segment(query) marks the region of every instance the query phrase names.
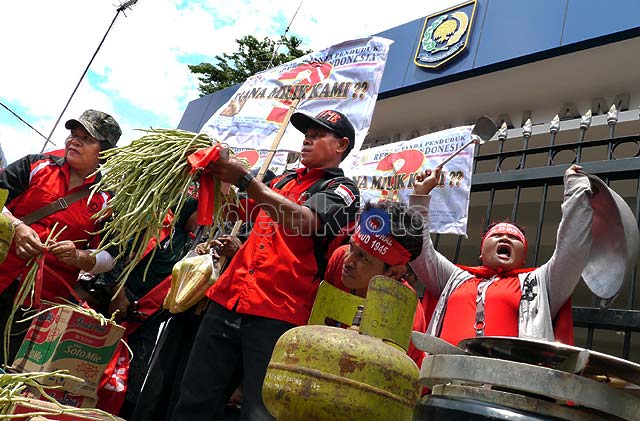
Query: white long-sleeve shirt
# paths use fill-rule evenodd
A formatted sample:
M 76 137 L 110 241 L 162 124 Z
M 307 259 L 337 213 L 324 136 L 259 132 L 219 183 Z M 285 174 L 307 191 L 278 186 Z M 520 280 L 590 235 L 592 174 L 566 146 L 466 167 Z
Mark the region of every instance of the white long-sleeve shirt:
M 590 183 L 587 177 L 581 174 L 572 174 L 564 177 L 564 200 L 562 206 L 562 217 L 558 230 L 555 250 L 549 261 L 532 272 L 519 275 L 521 291 L 526 283 L 532 294 L 519 302 L 519 337 L 553 341 L 554 337 L 552 321 L 561 307 L 572 294 L 580 279 L 591 249 L 591 233 L 592 209 L 590 201 L 592 195 Z M 423 247 L 421 255 L 410 263 L 417 276 L 423 283 L 428 292 L 439 299 L 433 314 L 427 333 L 434 336 L 439 336 L 447 306 L 448 299 L 452 292 L 466 281 L 476 276 L 455 265 L 434 249 L 430 236 L 428 211 L 430 196 L 410 195 L 410 205 L 420 210 L 423 217 Z

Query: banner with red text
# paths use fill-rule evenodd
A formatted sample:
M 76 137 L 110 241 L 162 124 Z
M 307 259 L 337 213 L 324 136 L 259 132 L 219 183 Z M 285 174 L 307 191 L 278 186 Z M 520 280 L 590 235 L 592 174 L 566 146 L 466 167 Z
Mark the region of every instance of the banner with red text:
M 347 116 L 354 126 L 356 134 L 355 146 L 350 155 L 355 155 L 360 148 L 369 128 L 391 41 L 379 36 L 345 42 L 305 56 L 250 77 L 226 104 L 219 108 L 201 130 L 216 139 L 237 148 L 261 150 L 270 150 L 276 134 L 294 98 L 301 98 L 297 110 L 313 116 L 325 109 L 338 110 Z M 300 152 L 304 136 L 293 127 L 289 126 L 279 144 L 278 150 Z
M 408 204 L 409 196 L 413 189 L 416 175 L 428 169 L 432 169 L 470 140 L 472 126 L 464 126 L 440 131 L 406 141 L 389 144 L 360 151 L 345 170 L 347 176 L 352 177 L 360 189 L 362 203 L 384 199 L 397 200 Z M 466 236 L 469 200 L 474 149 L 473 145 L 467 148 L 444 166 L 440 183 L 431 193 L 430 212 L 430 232 L 447 233 Z
M 250 170 L 259 170 L 262 166 L 269 152 L 268 150 L 245 149 L 232 147 L 233 152 L 240 158 L 245 159 Z M 270 163 L 269 168 L 274 174 L 279 175 L 283 173 L 287 167 L 288 152 L 284 151 L 275 153 Z

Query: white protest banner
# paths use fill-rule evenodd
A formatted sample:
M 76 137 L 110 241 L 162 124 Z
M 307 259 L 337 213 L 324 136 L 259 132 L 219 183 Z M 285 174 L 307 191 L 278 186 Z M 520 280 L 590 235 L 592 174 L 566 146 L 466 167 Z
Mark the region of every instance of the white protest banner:
M 267 157 L 269 151 L 265 150 L 245 149 L 231 147 L 233 151 L 238 157 L 246 160 L 250 170 L 259 170 Z M 286 170 L 287 162 L 288 152 L 277 152 L 274 156 L 269 165 L 269 169 L 277 175 L 281 174 Z
M 362 204 L 369 200 L 374 202 L 383 199 L 398 200 L 408 204 L 409 196 L 413 189 L 416 175 L 428 169 L 432 169 L 470 140 L 472 126 L 467 126 L 449 129 L 419 137 L 411 140 L 389 144 L 360 151 L 354 158 L 351 166 L 345 169 L 346 175 L 354 179 L 360 190 Z M 470 146 L 443 167 L 441 182 L 431 194 L 430 210 L 431 232 L 466 235 L 474 147 Z
M 351 156 L 359 150 L 368 131 L 391 41 L 380 37 L 371 37 L 345 42 L 305 56 L 250 77 L 227 103 L 218 109 L 201 131 L 232 147 L 261 150 L 269 149 L 293 99 L 301 98 L 298 110 L 313 116 L 325 109 L 338 110 L 347 116 L 354 126 L 356 134 L 355 145 Z M 302 148 L 303 136 L 291 125 L 284 134 L 277 149 L 298 152 Z

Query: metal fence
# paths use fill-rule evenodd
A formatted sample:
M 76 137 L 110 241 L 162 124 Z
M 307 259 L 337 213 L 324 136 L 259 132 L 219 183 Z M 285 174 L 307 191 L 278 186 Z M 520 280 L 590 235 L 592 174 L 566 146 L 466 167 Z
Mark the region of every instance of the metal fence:
M 522 137 L 507 139 L 507 131 L 504 125 L 499 132 L 498 140 L 477 147 L 471 193 L 468 227 L 469 238 L 436 235 L 434 242 L 437 249 L 455 262 L 471 265 L 478 264 L 481 233 L 489 222 L 508 219 L 525 227 L 530 244 L 527 259 L 527 266 L 539 266 L 550 258 L 554 250 L 563 194 L 562 181 L 565 170 L 573 163 L 580 163 L 586 172 L 599 176 L 627 202 L 638 220 L 640 209 L 640 135 L 615 136 L 618 113 L 613 106 L 607 117 L 608 126 L 591 128 L 591 112 L 582 117 L 579 130 L 560 131 L 561 123 L 557 118 L 550 122 L 548 133 L 532 136 L 530 121 L 522 127 Z M 576 344 L 640 363 L 640 352 L 640 307 L 635 297 L 639 291 L 637 266 L 629 280 L 625 280 L 623 290 L 609 309 L 600 309 L 586 285 L 580 283 L 572 298 Z M 632 341 L 634 333 L 636 337 L 635 349 Z

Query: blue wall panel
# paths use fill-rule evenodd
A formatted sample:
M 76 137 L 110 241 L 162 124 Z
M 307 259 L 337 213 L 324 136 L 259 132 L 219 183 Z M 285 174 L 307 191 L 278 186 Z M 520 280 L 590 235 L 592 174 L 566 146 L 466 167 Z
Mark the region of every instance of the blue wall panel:
M 625 30 L 640 27 L 640 0 L 617 0 L 613 1 L 591 0 L 568 0 L 568 7 L 564 32 L 561 44 L 566 45 Z
M 213 97 L 206 110 L 204 115 L 199 124 L 198 131 L 200 130 L 212 115 L 234 95 L 241 85 L 240 84 L 218 91 L 212 94 Z
M 404 85 L 405 74 L 409 66 L 416 67 L 412 59 L 407 60 L 407 54 L 410 57 L 415 53 L 420 32 L 423 26 L 424 18 L 420 18 L 402 25 L 377 34 L 379 36 L 390 39 L 394 41 L 390 49 L 379 91 L 381 92 L 388 91 L 400 88 Z
M 481 67 L 559 47 L 561 40 L 563 23 L 567 1 L 557 0 L 516 1 L 512 0 L 490 0 L 485 21 L 482 30 L 481 41 L 474 66 L 476 68 Z
M 190 102 L 178 126 L 179 129 L 195 132 L 199 132 L 204 125 L 217 109 L 228 101 L 239 88 L 241 84 L 238 84 Z
M 198 132 L 200 127 L 199 125 L 202 118 L 213 95 L 210 95 L 193 100 L 189 103 L 178 125 L 178 129 L 194 132 Z

